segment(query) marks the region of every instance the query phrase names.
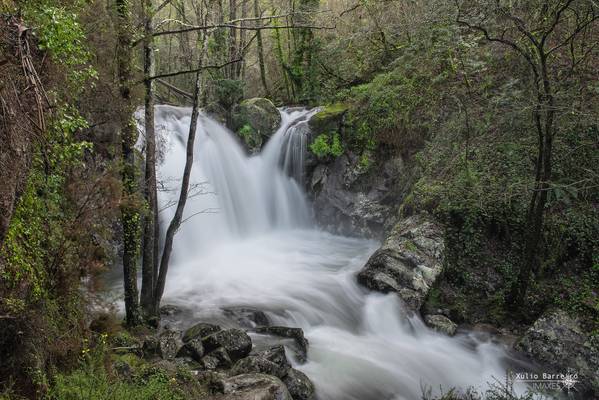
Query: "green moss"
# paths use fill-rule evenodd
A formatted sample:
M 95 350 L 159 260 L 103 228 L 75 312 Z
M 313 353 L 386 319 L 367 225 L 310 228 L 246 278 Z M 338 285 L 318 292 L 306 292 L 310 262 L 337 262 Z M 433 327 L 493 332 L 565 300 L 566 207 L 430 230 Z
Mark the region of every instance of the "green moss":
M 330 132 L 337 132 L 341 129 L 343 118 L 348 109 L 347 105 L 340 103 L 336 103 L 324 107 L 310 119 L 309 124 L 313 132 L 319 134 Z

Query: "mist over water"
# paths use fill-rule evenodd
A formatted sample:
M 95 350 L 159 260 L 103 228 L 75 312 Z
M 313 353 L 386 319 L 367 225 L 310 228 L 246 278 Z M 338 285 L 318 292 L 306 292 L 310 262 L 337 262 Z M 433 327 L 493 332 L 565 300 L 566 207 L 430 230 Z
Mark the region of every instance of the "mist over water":
M 250 306 L 265 311 L 274 324 L 302 328 L 310 344 L 307 363 L 295 367 L 306 373 L 315 383 L 319 400 L 421 399 L 422 387 L 443 388 L 476 386 L 483 388 L 496 377 L 501 381 L 505 378 L 506 353 L 499 345 L 464 334 L 449 338 L 429 330 L 417 316 L 407 314 L 396 297 L 369 292 L 356 284 L 355 274 L 379 245 L 375 241 L 337 236 L 318 230 L 300 182 L 306 148 L 307 121 L 311 110 L 282 111 L 282 125 L 258 155 L 248 157 L 234 136 L 221 125 L 207 117 L 201 116 L 197 134 L 191 196 L 185 210 L 184 223 L 175 238 L 174 257 L 168 279 L 164 302 L 183 306 L 191 310 L 198 319 L 211 316 L 229 306 Z M 159 180 L 165 181 L 165 188 L 159 192 L 161 226 L 165 228 L 174 212 L 177 190 L 185 161 L 185 146 L 191 113 L 188 109 L 160 105 L 156 110 L 156 125 L 166 150 L 159 168 Z

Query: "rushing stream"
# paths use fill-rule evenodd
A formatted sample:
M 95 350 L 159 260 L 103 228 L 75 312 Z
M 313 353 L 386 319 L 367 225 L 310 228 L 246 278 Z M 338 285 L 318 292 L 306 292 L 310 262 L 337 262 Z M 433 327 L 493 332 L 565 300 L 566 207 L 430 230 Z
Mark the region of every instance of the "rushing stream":
M 204 116 L 200 120 L 196 144 L 191 196 L 185 211 L 185 221 L 175 239 L 174 257 L 168 279 L 164 302 L 178 305 L 194 312 L 193 319 L 217 315 L 224 307 L 247 306 L 265 311 L 274 324 L 303 328 L 310 344 L 307 363 L 295 367 L 306 373 L 315 383 L 319 399 L 349 400 L 420 399 L 423 387 L 442 388 L 477 386 L 484 387 L 496 377 L 501 381 L 505 376 L 506 354 L 501 346 L 477 339 L 471 333 L 449 338 L 429 330 L 417 316 L 408 316 L 395 296 L 370 293 L 356 284 L 355 274 L 377 247 L 374 241 L 337 236 L 318 230 L 300 183 L 309 110 L 282 111 L 282 126 L 258 155 L 248 157 L 233 135 L 218 123 Z M 166 225 L 174 212 L 173 202 L 185 160 L 185 146 L 191 110 L 160 105 L 156 110 L 156 125 L 164 152 L 158 178 L 165 183 L 159 194 L 162 227 Z

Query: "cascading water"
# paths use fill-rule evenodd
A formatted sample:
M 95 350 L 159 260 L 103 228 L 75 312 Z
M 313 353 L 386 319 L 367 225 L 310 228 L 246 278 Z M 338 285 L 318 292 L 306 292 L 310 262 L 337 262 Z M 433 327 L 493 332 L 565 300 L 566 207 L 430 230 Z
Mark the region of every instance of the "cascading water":
M 394 296 L 369 293 L 356 284 L 355 274 L 378 245 L 373 241 L 336 236 L 316 229 L 304 193 L 297 182 L 301 177 L 309 110 L 282 111 L 282 125 L 258 156 L 248 157 L 232 134 L 216 122 L 204 116 L 200 119 L 192 174 L 193 190 L 185 211 L 183 224 L 175 239 L 174 261 L 167 282 L 165 301 L 191 310 L 195 319 L 206 319 L 221 314 L 224 307 L 249 306 L 265 311 L 274 324 L 301 327 L 310 343 L 307 363 L 296 366 L 314 381 L 320 400 L 421 399 L 422 387 L 442 388 L 478 386 L 483 387 L 494 378 L 505 377 L 504 364 L 506 355 L 500 346 L 463 334 L 452 339 L 429 330 L 418 317 L 408 315 Z M 191 110 L 160 105 L 156 110 L 157 132 L 162 132 L 166 150 L 158 177 L 166 186 L 159 194 L 162 227 L 168 223 L 174 210 L 173 204 L 185 160 L 185 146 Z

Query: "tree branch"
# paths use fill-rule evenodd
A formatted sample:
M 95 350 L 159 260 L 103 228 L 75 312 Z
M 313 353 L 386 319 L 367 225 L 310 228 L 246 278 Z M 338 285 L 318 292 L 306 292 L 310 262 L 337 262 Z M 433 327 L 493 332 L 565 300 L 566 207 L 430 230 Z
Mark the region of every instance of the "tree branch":
M 229 61 L 219 65 L 208 65 L 200 67 L 195 69 L 189 70 L 179 71 L 168 73 L 153 76 L 148 78 L 152 80 L 157 79 L 175 76 L 191 73 L 196 73 L 203 70 L 214 69 L 220 69 L 226 66 L 239 62 L 243 61 L 243 59 L 237 59 L 235 60 Z

